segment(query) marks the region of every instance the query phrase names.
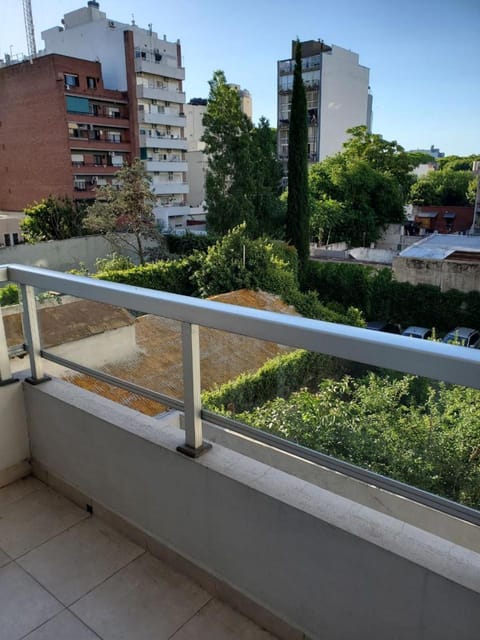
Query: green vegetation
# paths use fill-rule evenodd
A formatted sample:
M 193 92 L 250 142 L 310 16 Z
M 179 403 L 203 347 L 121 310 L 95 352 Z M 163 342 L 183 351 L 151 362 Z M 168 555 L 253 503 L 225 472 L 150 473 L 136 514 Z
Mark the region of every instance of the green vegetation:
M 414 285 L 395 281 L 391 269 L 377 269 L 368 266 L 333 263 L 323 263 L 310 261 L 303 280 L 304 289 L 316 291 L 324 304 L 337 305 L 338 312 L 343 312 L 349 304 L 361 310 L 367 319 L 387 319 L 401 324 L 405 327 L 411 325 L 434 327 L 441 331 L 446 331 L 455 326 L 477 326 L 480 315 L 480 292 L 473 291 L 468 293 L 452 290 L 444 292 L 432 285 Z
M 297 38 L 295 50 L 295 63 L 289 129 L 288 162 L 288 192 L 286 222 L 286 241 L 294 245 L 297 250 L 299 260 L 302 266 L 309 259 L 309 207 L 308 184 L 308 166 L 307 162 L 308 150 L 308 139 L 306 94 L 302 76 L 301 44 Z
M 303 389 L 294 393 L 288 398 L 278 397 L 247 413 L 237 413 L 236 418 L 250 425 L 360 466 L 476 508 L 480 508 L 480 423 L 478 416 L 479 391 L 460 387 L 453 388 L 443 384 L 420 385 L 410 375 L 395 379 L 373 374 L 358 379 L 348 377 L 338 380 L 323 380 L 315 393 Z M 237 388 L 235 397 L 241 397 L 242 389 Z M 206 394 L 206 403 L 210 403 L 210 396 Z M 243 393 L 248 394 L 248 383 Z
M 347 130 L 351 136 L 344 145 L 343 151 L 312 166 L 309 175 L 309 188 L 311 211 L 311 236 L 323 242 L 333 242 L 344 241 L 353 246 L 364 246 L 377 240 L 386 224 L 404 221 L 403 207 L 414 179 L 411 171 L 420 159 L 418 155 L 407 153 L 397 142 L 384 140 L 382 136 L 369 133 L 364 125 Z
M 250 119 L 242 112 L 238 92 L 227 84 L 224 72 L 219 70 L 214 72 L 213 79 L 209 82 L 210 86 L 208 105 L 203 121 L 205 128 L 203 139 L 206 145 L 205 152 L 208 157 L 208 166 L 206 178 L 207 225 L 209 232 L 221 235 L 245 221 L 249 235 L 253 237 L 269 232 L 273 232 L 275 225 L 281 224 L 281 206 L 278 198 L 281 173 L 275 155 L 275 142 L 268 122 L 265 118 L 261 119 L 258 128 L 254 127 Z
M 84 235 L 83 224 L 85 216 L 85 208 L 80 204 L 75 203 L 66 197 L 62 198 L 50 196 L 37 203 L 30 205 L 24 209 L 25 218 L 21 221 L 21 229 L 25 242 L 32 243 L 49 240 L 61 240 Z
M 423 206 L 433 205 L 456 206 L 467 206 L 473 204 L 475 199 L 477 180 L 473 175 L 472 170 L 454 170 L 450 168 L 437 171 L 432 171 L 422 177 L 411 187 L 410 194 L 410 199 L 413 204 Z
M 19 289 L 17 285 L 13 284 L 8 284 L 0 289 L 0 307 L 3 306 L 15 305 L 19 303 Z
M 140 160 L 136 159 L 131 165 L 125 166 L 115 174 L 115 184 L 106 185 L 98 189 L 95 203 L 88 207 L 84 225 L 89 232 L 104 234 L 115 249 L 127 248 L 137 256 L 140 263 L 144 265 L 150 253 L 144 244 L 149 240 L 154 240 L 160 246 L 161 236 L 158 230 L 153 212 L 156 201 L 156 196 L 151 190 L 151 179 Z

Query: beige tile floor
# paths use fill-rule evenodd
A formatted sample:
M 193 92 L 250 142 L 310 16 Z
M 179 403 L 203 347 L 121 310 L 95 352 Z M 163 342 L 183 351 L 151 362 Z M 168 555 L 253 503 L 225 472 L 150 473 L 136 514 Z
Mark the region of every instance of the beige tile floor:
M 112 529 L 97 518 L 82 510 L 34 478 L 30 477 L 0 489 L 0 640 L 92 640 L 100 638 L 107 640 L 224 640 L 232 638 L 239 640 L 273 640 L 273 636 L 213 597 L 203 589 Z

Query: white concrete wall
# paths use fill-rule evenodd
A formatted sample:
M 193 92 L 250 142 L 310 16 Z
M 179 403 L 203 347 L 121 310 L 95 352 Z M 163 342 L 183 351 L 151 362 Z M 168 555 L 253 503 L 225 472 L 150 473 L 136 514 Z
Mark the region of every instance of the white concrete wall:
M 207 156 L 201 151 L 189 151 L 186 155 L 188 166 L 188 175 L 189 192 L 187 196 L 187 203 L 192 206 L 196 207 L 201 206 L 205 199 L 205 181 L 207 166 L 208 165 Z
M 114 251 L 120 252 L 115 248 L 102 236 L 86 236 L 64 240 L 41 242 L 34 244 L 24 244 L 11 247 L 0 247 L 0 264 L 14 263 L 64 271 L 79 268 L 81 262 L 91 271 L 95 271 L 95 262 L 97 258 L 103 258 Z M 121 252 L 129 256 L 135 261 L 135 256 L 126 250 Z
M 394 256 L 394 252 L 390 250 L 360 247 L 348 250 L 348 254 L 357 261 L 370 262 L 384 264 L 391 264 Z
M 413 285 L 426 284 L 437 286 L 443 291 L 454 289 L 467 293 L 480 290 L 480 264 L 462 261 L 425 259 L 411 258 L 396 256 L 393 261 L 394 278 L 400 282 L 408 282 Z
M 305 481 L 217 445 L 197 461 L 176 453 L 176 446 L 183 441 L 182 432 L 57 380 L 35 387 L 25 386 L 25 393 L 33 458 L 41 467 L 87 496 L 95 509 L 103 505 L 163 544 L 310 636 L 334 640 L 388 638 L 393 636 L 398 640 L 472 640 L 477 637 L 480 620 L 480 555 L 388 516 L 331 493 Z
M 45 43 L 45 52 L 65 55 L 93 61 L 100 61 L 102 65 L 102 73 L 105 88 L 114 90 L 127 91 L 127 85 L 123 36 L 123 29 L 119 22 L 114 28 L 109 26 L 109 22 L 105 19 L 77 25 L 65 30 L 61 30 L 57 27 L 42 32 L 42 37 Z
M 188 151 L 203 151 L 205 147 L 205 143 L 200 140 L 204 134 L 203 117 L 207 109 L 207 105 L 197 105 L 185 104 L 186 125 L 185 130 L 185 136 L 187 139 L 188 147 Z
M 30 473 L 30 450 L 27 429 L 23 390 L 21 382 L 15 382 L 0 387 L 0 487 L 10 483 Z
M 333 45 L 331 54 L 325 52 L 322 57 L 321 103 L 320 126 L 320 141 L 319 160 L 341 151 L 343 143 L 348 139 L 346 129 L 360 125 L 367 125 L 369 73 L 369 69 L 360 65 L 358 54 Z

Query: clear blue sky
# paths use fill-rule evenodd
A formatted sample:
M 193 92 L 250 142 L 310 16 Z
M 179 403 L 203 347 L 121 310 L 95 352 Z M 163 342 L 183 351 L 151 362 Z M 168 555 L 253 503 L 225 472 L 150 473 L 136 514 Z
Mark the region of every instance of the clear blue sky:
M 301 40 L 318 39 L 350 49 L 360 54 L 360 63 L 370 68 L 370 82 L 374 98 L 374 114 L 373 129 L 388 139 L 395 139 L 406 148 L 427 148 L 434 144 L 446 153 L 463 155 L 480 152 L 480 0 L 242 0 L 171 0 L 167 2 L 151 2 L 135 0 L 100 0 L 100 7 L 110 18 L 129 23 L 133 12 L 137 25 L 147 28 L 150 22 L 161 38 L 165 33 L 169 40 L 181 39 L 185 67 L 187 99 L 208 96 L 208 82 L 214 69 L 224 69 L 228 81 L 237 83 L 252 93 L 255 121 L 263 114 L 275 125 L 276 119 L 276 61 L 290 56 L 290 41 L 298 36 Z M 0 54 L 27 52 L 21 0 L 4 0 L 0 25 Z M 87 4 L 81 0 L 32 0 L 37 48 L 43 48 L 40 31 L 59 24 L 64 13 Z

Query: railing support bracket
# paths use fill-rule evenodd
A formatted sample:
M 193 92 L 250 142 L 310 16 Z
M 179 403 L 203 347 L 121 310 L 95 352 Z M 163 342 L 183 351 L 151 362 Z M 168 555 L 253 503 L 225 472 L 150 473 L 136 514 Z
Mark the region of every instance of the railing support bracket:
M 197 458 L 199 457 L 212 448 L 211 443 L 203 442 L 199 447 L 195 448 L 185 444 L 177 446 L 176 450 L 181 453 L 191 458 Z

